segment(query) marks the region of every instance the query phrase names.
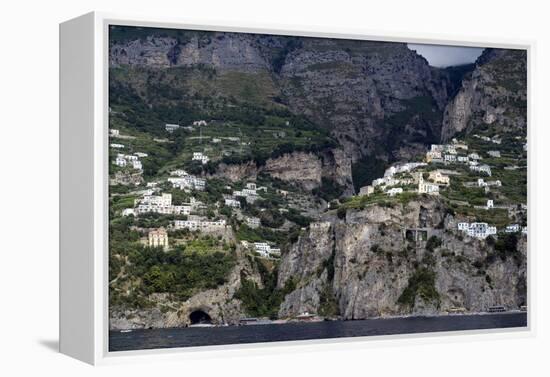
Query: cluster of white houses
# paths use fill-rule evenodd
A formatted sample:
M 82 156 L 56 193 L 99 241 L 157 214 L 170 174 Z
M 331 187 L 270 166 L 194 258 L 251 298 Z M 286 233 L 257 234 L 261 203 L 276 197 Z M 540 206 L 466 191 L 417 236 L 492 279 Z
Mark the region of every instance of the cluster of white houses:
M 209 220 L 202 218 L 198 216 L 189 216 L 187 220 L 175 220 L 173 226 L 174 224 L 174 229 L 188 229 L 192 231 L 196 230 L 201 231 L 220 230 L 225 229 L 226 225 L 226 219 L 213 220 Z
M 494 226 L 490 226 L 486 223 L 482 222 L 478 222 L 470 223 L 466 222 L 458 223 L 458 230 L 465 232 L 468 236 L 477 238 L 484 239 L 491 235 L 495 235 L 497 232 L 497 228 Z
M 166 123 L 165 126 L 165 130 L 170 133 L 172 133 L 176 130 L 178 130 L 181 126 L 178 124 L 174 124 Z M 192 124 L 194 126 L 206 126 L 207 124 L 208 123 L 204 120 L 200 120 L 196 121 L 193 121 Z M 189 127 L 182 127 L 185 128 L 189 129 Z
M 115 159 L 114 164 L 120 167 L 132 166 L 132 168 L 138 170 L 142 170 L 142 164 L 140 160 L 140 157 L 147 157 L 147 154 L 143 153 L 136 153 L 133 155 L 119 153 Z
M 241 190 L 233 190 L 231 198 L 227 198 L 225 204 L 232 207 L 240 207 L 240 201 L 238 205 L 233 205 L 234 201 L 238 202 L 237 198 L 242 197 L 246 199 L 246 202 L 251 204 L 255 202 L 259 197 L 258 191 L 267 191 L 267 188 L 265 186 L 257 187 L 255 183 L 250 182 L 246 184 L 246 187 Z
M 201 152 L 194 152 L 193 155 L 192 160 L 195 161 L 200 161 L 203 165 L 208 163 L 210 158 Z
M 189 174 L 183 170 L 177 170 L 170 172 L 171 177 L 167 178 L 174 188 L 178 188 L 182 190 L 189 190 L 193 189 L 199 191 L 204 191 L 206 184 L 206 180 Z
M 480 239 L 484 239 L 491 235 L 497 235 L 497 228 L 486 223 L 482 222 L 475 222 L 471 223 L 465 222 L 460 222 L 457 226 L 458 230 L 462 231 L 471 237 L 479 238 Z M 527 227 L 522 227 L 518 224 L 509 224 L 504 230 L 505 233 L 512 233 L 521 232 L 525 234 L 527 233 Z
M 267 258 L 280 257 L 281 253 L 280 248 L 274 247 L 269 244 L 270 243 L 264 242 L 257 242 L 251 243 L 247 241 L 241 241 L 241 245 L 246 249 L 250 249 L 251 248 L 261 256 Z

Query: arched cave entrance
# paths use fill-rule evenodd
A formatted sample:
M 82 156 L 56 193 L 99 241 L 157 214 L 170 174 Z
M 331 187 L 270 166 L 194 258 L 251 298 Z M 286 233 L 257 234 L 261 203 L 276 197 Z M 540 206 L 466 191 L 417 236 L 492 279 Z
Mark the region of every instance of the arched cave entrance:
M 191 324 L 210 324 L 212 320 L 208 313 L 205 312 L 201 310 L 197 310 L 192 312 L 189 316 L 189 318 L 191 322 Z

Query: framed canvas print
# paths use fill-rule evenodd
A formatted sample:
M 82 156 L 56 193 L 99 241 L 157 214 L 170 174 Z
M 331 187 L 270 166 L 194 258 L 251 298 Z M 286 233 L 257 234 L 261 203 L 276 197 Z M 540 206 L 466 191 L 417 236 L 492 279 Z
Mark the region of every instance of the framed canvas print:
M 117 356 L 159 352 L 166 349 L 205 350 L 295 341 L 370 339 L 391 335 L 529 330 L 528 166 L 529 44 L 442 40 L 306 30 L 277 30 L 130 19 L 94 13 L 61 24 L 61 351 L 94 364 Z

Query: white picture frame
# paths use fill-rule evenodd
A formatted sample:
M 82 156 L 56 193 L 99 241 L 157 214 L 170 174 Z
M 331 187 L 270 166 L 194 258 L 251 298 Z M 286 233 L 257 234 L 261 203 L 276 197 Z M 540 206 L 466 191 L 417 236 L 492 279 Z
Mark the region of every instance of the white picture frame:
M 108 25 L 125 25 L 215 31 L 241 32 L 398 42 L 439 44 L 463 46 L 525 49 L 527 53 L 528 73 L 528 141 L 529 146 L 528 187 L 528 217 L 530 223 L 536 210 L 531 202 L 534 196 L 533 169 L 536 162 L 532 160 L 535 132 L 532 122 L 531 90 L 534 42 L 503 39 L 468 38 L 410 33 L 405 34 L 370 31 L 304 27 L 290 27 L 286 25 L 258 25 L 253 23 L 241 24 L 222 22 L 213 25 L 194 20 L 147 17 L 93 12 L 60 24 L 60 352 L 91 364 L 102 364 L 150 358 L 214 357 L 267 352 L 291 352 L 296 347 L 315 349 L 322 347 L 370 347 L 390 342 L 415 342 L 458 341 L 457 335 L 469 334 L 475 339 L 534 336 L 535 330 L 533 292 L 535 255 L 532 249 L 533 242 L 528 243 L 528 326 L 524 329 L 471 330 L 458 332 L 310 340 L 262 344 L 245 344 L 115 352 L 108 352 L 108 160 Z

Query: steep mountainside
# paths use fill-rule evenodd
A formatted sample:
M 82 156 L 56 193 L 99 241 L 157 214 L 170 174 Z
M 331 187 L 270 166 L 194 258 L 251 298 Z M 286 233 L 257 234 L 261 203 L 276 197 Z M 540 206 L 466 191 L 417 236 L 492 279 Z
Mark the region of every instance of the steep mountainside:
M 488 49 L 478 58 L 475 68 L 471 74 L 463 80 L 462 87 L 456 96 L 447 106 L 445 110 L 441 135 L 442 141 L 447 141 L 458 133 L 464 133 L 486 131 L 492 128 L 492 133 L 499 132 L 510 132 L 525 136 L 527 119 L 526 114 L 527 79 L 526 72 L 526 52 L 518 50 L 504 50 Z
M 405 43 L 370 42 L 347 40 L 271 36 L 230 33 L 165 31 L 159 30 L 151 36 L 142 35 L 139 30 L 117 27 L 111 31 L 110 61 L 114 104 L 125 105 L 131 99 L 143 102 L 143 107 L 158 111 L 168 108 L 158 122 L 184 122 L 198 114 L 215 118 L 228 107 L 245 106 L 252 111 L 260 114 L 264 111 L 288 111 L 308 119 L 315 127 L 327 130 L 339 144 L 350 163 L 363 164 L 368 161 L 378 164 L 412 157 L 432 142 L 439 141 L 443 111 L 453 90 L 453 80 L 447 71 L 430 67 L 425 59 L 408 49 Z M 354 175 L 355 186 L 359 187 L 374 175 Z

